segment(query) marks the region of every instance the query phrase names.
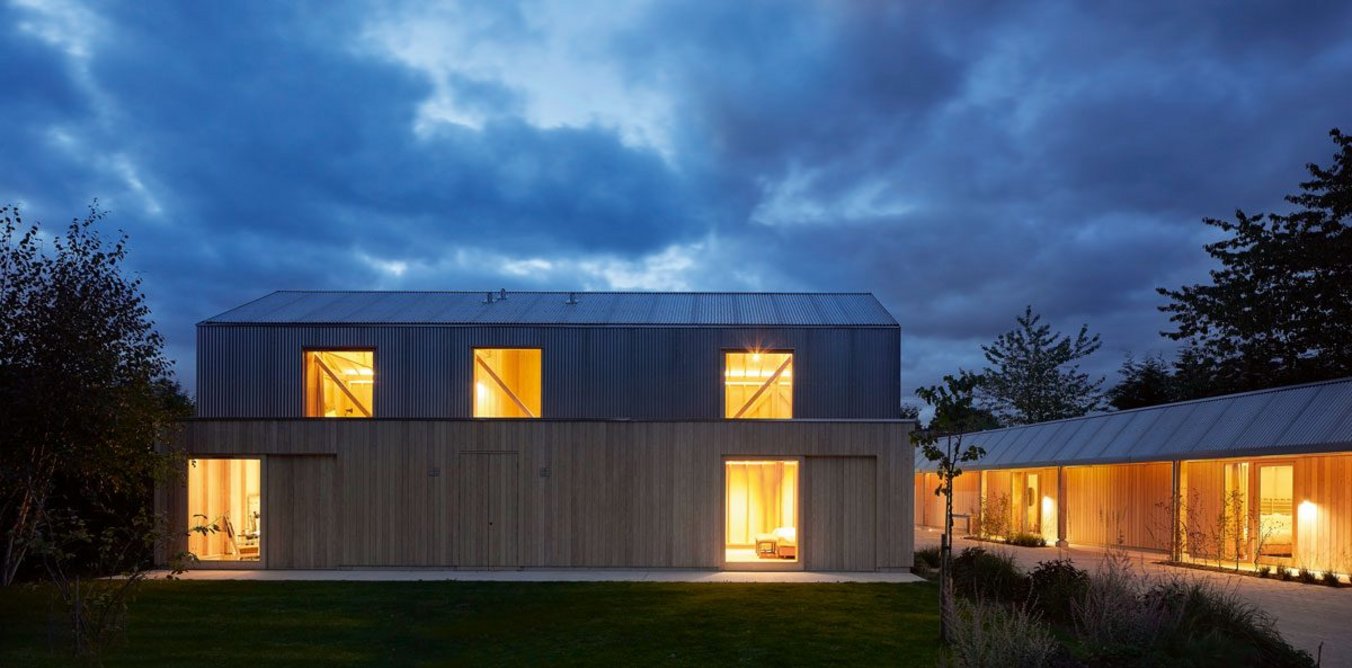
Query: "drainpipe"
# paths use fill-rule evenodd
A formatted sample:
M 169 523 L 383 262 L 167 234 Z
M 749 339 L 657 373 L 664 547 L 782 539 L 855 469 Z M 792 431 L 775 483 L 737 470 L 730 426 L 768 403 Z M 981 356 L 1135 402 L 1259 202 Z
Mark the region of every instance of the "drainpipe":
M 1067 533 L 1067 485 L 1064 467 L 1057 467 L 1057 540 L 1055 544 L 1058 548 L 1068 548 Z

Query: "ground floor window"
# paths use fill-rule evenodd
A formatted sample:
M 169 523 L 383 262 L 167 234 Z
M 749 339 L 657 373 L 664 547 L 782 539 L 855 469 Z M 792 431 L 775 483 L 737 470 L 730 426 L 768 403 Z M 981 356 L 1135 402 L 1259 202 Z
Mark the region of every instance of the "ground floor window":
M 1259 555 L 1263 557 L 1290 559 L 1294 553 L 1295 519 L 1293 511 L 1293 465 L 1261 465 L 1259 469 L 1258 491 L 1259 505 L 1258 529 L 1260 536 Z
M 794 460 L 725 461 L 726 533 L 726 562 L 796 562 L 798 557 L 799 462 Z
M 256 561 L 260 559 L 262 538 L 261 459 L 190 459 L 187 473 L 189 551 L 202 561 Z

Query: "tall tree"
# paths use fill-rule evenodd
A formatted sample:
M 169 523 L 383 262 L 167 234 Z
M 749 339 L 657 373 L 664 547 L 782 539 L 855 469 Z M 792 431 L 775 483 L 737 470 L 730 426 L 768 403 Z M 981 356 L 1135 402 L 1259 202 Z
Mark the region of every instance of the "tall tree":
M 957 376 L 945 375 L 943 385 L 919 388 L 916 393 L 935 410 L 935 416 L 926 429 L 912 432 L 912 440 L 926 458 L 935 464 L 940 482 L 934 493 L 945 498 L 944 530 L 940 550 L 940 641 L 947 642 L 955 614 L 951 559 L 953 526 L 953 481 L 963 473 L 961 466 L 967 463 L 978 461 L 985 453 L 984 449 L 974 446 L 963 447 L 964 434 L 981 429 L 982 412 L 974 407 L 976 390 L 982 380 L 978 376 L 964 371 Z
M 1210 272 L 1211 283 L 1185 286 L 1175 290 L 1159 288 L 1158 292 L 1172 301 L 1159 308 L 1168 314 L 1176 329 L 1164 335 L 1187 343 L 1195 352 L 1195 363 L 1207 368 L 1215 384 L 1210 393 L 1234 392 L 1352 375 L 1352 245 L 1352 138 L 1335 128 L 1329 133 L 1338 149 L 1329 168 L 1307 164 L 1311 179 L 1300 184 L 1301 193 L 1284 198 L 1297 208 L 1289 214 L 1250 214 L 1238 209 L 1234 221 L 1206 218 L 1203 223 L 1221 230 L 1227 237 L 1205 246 L 1205 251 L 1219 262 L 1220 268 Z
M 1003 425 L 1027 424 L 1084 415 L 1103 406 L 1102 377 L 1093 381 L 1075 362 L 1096 352 L 1101 346 L 1099 334 L 1089 335 L 1087 325 L 1083 325 L 1075 337 L 1055 333 L 1028 305 L 1023 315 L 1016 317 L 1017 328 L 998 336 L 992 345 L 981 347 L 989 365 L 980 375 L 979 393 L 981 406 L 991 411 Z
M 1178 400 L 1179 394 L 1171 364 L 1162 355 L 1149 356 L 1139 361 L 1129 354 L 1119 369 L 1123 380 L 1106 392 L 1107 402 L 1115 409 L 1124 410 L 1170 403 Z
M 62 544 L 61 557 L 91 556 L 102 548 L 92 539 L 110 526 L 126 526 L 149 511 L 154 476 L 163 472 L 167 460 L 154 449 L 175 421 L 187 413 L 188 404 L 171 379 L 161 337 L 153 327 L 139 280 L 125 275 L 126 237 L 107 243 L 95 228 L 104 215 L 92 207 L 87 217 L 73 221 L 63 234 L 49 235 L 50 250 L 44 252 L 39 225 L 25 223 L 16 207 L 0 207 L 0 406 L 0 539 L 0 583 L 11 584 L 36 545 Z M 79 535 L 52 535 L 78 524 Z M 127 559 L 144 558 L 144 550 L 128 552 Z

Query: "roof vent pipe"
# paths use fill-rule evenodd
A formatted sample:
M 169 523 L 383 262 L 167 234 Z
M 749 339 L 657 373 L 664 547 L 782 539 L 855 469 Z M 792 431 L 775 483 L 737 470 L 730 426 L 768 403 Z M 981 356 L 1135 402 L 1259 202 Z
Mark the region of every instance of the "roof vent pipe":
M 492 304 L 494 300 L 493 299 L 493 292 L 489 291 L 485 293 L 485 297 L 483 303 L 486 304 Z
M 508 295 L 506 288 L 501 288 L 500 293 L 499 300 L 506 300 Z
M 578 300 L 577 300 L 575 292 L 570 292 L 568 296 L 568 300 L 564 304 L 570 305 L 574 305 L 578 304 Z

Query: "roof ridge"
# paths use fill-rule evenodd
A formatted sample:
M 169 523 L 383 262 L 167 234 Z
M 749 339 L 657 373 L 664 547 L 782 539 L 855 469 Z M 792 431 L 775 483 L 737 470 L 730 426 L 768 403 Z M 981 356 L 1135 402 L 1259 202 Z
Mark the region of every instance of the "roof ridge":
M 505 325 L 558 324 L 592 325 L 625 324 L 629 325 L 900 327 L 895 318 L 872 292 L 763 292 L 559 291 L 527 290 L 498 295 L 500 291 L 361 290 L 278 290 L 202 321 L 198 325 L 227 324 L 436 324 L 496 323 Z

